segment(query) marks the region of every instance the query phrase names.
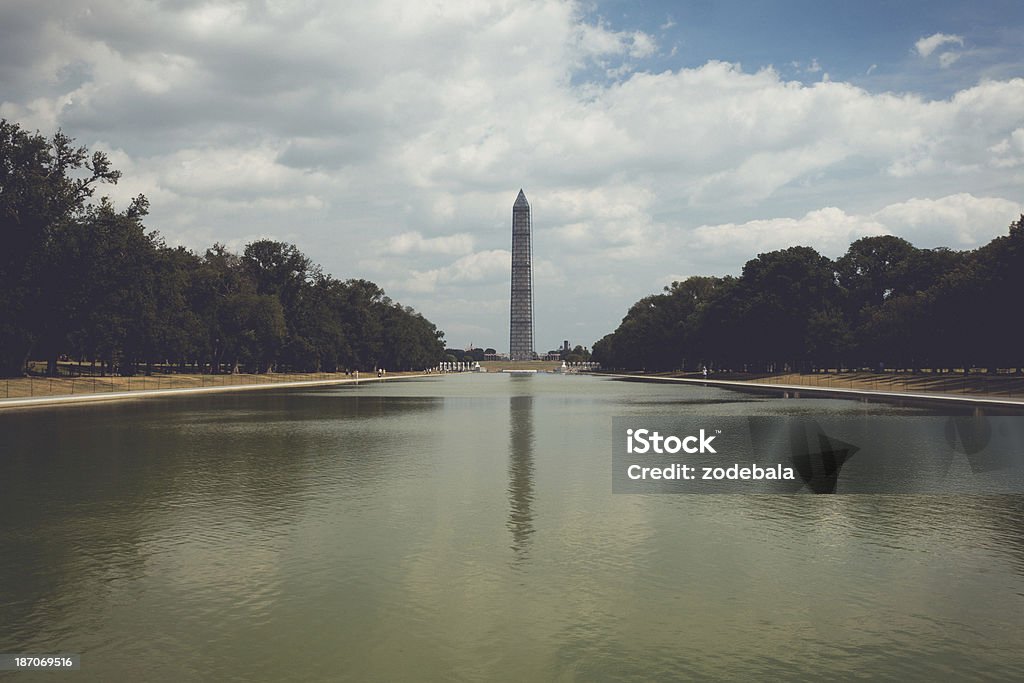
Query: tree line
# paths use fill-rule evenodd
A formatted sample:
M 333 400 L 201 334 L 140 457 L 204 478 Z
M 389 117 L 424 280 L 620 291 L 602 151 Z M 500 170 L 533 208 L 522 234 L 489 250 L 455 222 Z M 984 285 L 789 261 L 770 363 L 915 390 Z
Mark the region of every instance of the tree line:
M 128 374 L 151 371 L 157 365 L 210 372 L 325 371 L 378 368 L 403 370 L 430 367 L 443 358 L 443 333 L 416 311 L 391 300 L 378 285 L 363 279 L 338 280 L 325 272 L 292 244 L 268 240 L 253 241 L 238 255 L 218 243 L 201 255 L 181 247 L 172 248 L 142 223 L 150 205 L 141 194 L 120 212 L 107 197 L 91 201 L 100 185 L 117 182 L 121 175 L 103 152 L 90 152 L 59 131 L 48 139 L 5 120 L 0 121 L 0 228 L 4 242 L 0 254 L 0 373 L 6 376 L 24 375 L 30 360 L 46 360 L 49 374 L 56 373 L 59 359 L 66 358 L 96 364 L 104 371 Z
M 631 307 L 616 330 L 593 345 L 593 357 L 605 367 L 653 371 L 709 369 L 753 372 L 812 371 L 830 368 L 882 368 L 907 370 L 1014 369 L 1019 373 L 1024 362 L 1024 333 L 1019 299 L 1024 293 L 1024 219 L 1022 215 L 1004 235 L 975 250 L 921 249 L 896 236 L 866 237 L 853 242 L 843 256 L 833 261 L 809 247 L 797 246 L 761 254 L 745 264 L 739 277 L 694 276 L 666 287 L 662 293 L 643 298 Z

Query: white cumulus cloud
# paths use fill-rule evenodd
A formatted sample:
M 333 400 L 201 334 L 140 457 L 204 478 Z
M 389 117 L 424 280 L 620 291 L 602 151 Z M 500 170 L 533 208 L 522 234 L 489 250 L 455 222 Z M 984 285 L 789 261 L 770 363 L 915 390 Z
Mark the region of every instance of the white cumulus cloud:
M 393 236 L 387 239 L 383 247 L 386 253 L 397 255 L 415 253 L 462 255 L 472 251 L 474 242 L 473 236 L 465 233 L 429 238 L 424 238 L 422 234 L 416 231 L 410 231 Z

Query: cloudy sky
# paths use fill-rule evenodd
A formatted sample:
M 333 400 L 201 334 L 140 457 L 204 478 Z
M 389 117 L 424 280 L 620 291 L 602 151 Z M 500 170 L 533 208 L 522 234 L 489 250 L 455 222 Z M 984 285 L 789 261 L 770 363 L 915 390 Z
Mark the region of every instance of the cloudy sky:
M 1024 6 L 1021 2 L 810 1 L 570 2 L 561 0 L 372 2 L 294 1 L 0 0 L 0 116 L 48 134 L 59 127 L 83 144 L 108 151 L 124 178 L 109 194 L 120 203 L 142 191 L 153 203 L 148 223 L 170 242 L 202 251 L 216 240 L 238 249 L 259 236 L 293 242 L 335 276 L 374 279 L 394 298 L 416 308 L 444 329 L 450 346 L 491 346 L 507 351 L 511 205 L 522 187 L 533 206 L 537 343 L 542 352 L 566 339 L 587 345 L 614 328 L 632 302 L 690 274 L 737 274 L 745 261 L 763 251 L 805 243 L 834 258 L 861 235 L 897 234 L 922 247 L 972 248 L 1003 232 L 1024 208 Z

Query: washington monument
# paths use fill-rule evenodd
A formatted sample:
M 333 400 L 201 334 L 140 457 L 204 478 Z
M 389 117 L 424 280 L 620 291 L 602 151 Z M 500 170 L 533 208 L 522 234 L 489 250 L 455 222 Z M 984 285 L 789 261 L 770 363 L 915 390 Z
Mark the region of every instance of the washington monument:
M 512 260 L 510 322 L 510 359 L 517 361 L 534 360 L 533 301 L 532 294 L 532 247 L 530 206 L 523 191 L 521 189 L 512 208 Z

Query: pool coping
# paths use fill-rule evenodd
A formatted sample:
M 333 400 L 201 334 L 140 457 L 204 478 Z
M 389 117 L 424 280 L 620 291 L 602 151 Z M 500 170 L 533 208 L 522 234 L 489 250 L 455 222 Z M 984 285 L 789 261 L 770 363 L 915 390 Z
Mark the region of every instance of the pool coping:
M 655 376 L 607 373 L 591 373 L 600 376 L 635 381 L 658 382 L 672 382 L 757 392 L 781 392 L 794 394 L 789 398 L 799 398 L 802 393 L 826 397 L 876 399 L 890 401 L 896 400 L 911 401 L 932 401 L 982 406 L 987 405 L 1020 408 L 1024 408 L 1024 399 L 933 393 L 893 392 L 865 389 L 848 389 L 799 385 L 696 378 L 663 377 Z
M 344 384 L 359 384 L 438 376 L 424 373 L 377 377 L 351 378 L 324 380 L 304 380 L 264 383 L 260 384 L 181 388 L 177 389 L 155 389 L 72 395 L 68 394 L 53 396 L 5 399 L 0 399 L 0 410 L 16 408 L 28 408 L 96 402 L 125 400 L 163 396 L 176 396 L 265 389 L 325 386 Z

